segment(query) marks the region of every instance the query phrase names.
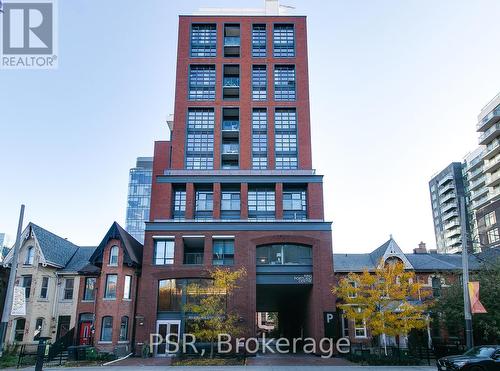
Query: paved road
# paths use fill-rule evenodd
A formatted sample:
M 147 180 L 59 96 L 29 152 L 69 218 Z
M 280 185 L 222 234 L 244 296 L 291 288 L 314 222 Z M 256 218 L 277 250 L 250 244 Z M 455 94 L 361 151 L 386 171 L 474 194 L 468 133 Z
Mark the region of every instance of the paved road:
M 166 366 L 121 366 L 119 371 L 160 371 L 166 368 L 171 368 L 176 371 L 236 371 L 240 370 L 251 371 L 303 371 L 301 370 L 314 371 L 367 371 L 371 370 L 376 371 L 404 371 L 408 370 L 415 371 L 425 371 L 436 370 L 436 367 L 422 366 L 207 366 L 203 367 L 195 366 L 190 367 L 182 366 L 174 366 L 170 367 Z M 104 370 L 115 371 L 116 367 L 109 366 L 105 367 L 79 367 L 77 371 L 102 371 Z M 61 371 L 66 370 L 71 371 L 75 371 L 75 368 L 59 368 L 46 368 L 43 370 Z M 24 370 L 34 370 L 32 368 Z

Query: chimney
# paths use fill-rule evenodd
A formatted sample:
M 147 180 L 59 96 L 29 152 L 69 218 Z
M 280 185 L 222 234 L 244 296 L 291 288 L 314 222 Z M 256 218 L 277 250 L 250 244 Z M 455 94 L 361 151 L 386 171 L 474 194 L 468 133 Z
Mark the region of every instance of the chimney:
M 413 249 L 414 254 L 427 254 L 426 244 L 424 242 L 420 242 L 418 246 L 418 248 Z

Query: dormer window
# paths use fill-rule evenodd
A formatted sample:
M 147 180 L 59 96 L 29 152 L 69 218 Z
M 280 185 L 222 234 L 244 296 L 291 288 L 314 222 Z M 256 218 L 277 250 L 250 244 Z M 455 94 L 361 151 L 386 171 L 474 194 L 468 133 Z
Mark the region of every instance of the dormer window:
M 34 247 L 32 246 L 30 246 L 27 250 L 26 256 L 24 264 L 27 265 L 33 265 L 34 257 Z
M 112 266 L 117 266 L 118 264 L 118 246 L 114 245 L 116 246 L 112 246 L 110 250 L 109 261 L 109 265 Z

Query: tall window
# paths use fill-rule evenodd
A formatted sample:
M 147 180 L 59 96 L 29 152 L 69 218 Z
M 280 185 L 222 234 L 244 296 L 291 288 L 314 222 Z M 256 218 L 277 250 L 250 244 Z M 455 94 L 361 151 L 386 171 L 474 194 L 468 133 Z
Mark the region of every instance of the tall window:
M 254 24 L 252 27 L 252 57 L 258 58 L 261 57 L 266 57 L 266 24 Z
M 496 222 L 496 218 L 495 211 L 494 211 L 485 215 L 484 218 L 485 226 L 488 227 L 493 226 Z
M 191 27 L 191 57 L 216 57 L 216 24 L 193 24 Z
M 255 108 L 252 112 L 252 169 L 267 169 L 267 110 L 264 108 Z
M 270 188 L 257 187 L 249 188 L 248 195 L 248 213 L 250 219 L 274 219 L 275 215 L 275 191 Z
M 125 276 L 124 285 L 124 289 L 123 298 L 126 299 L 130 299 L 131 297 L 131 286 L 132 276 L 128 275 Z
M 119 341 L 127 341 L 128 339 L 128 326 L 129 318 L 126 316 L 122 316 L 121 319 L 120 326 Z
M 291 57 L 295 57 L 295 48 L 294 25 L 292 24 L 275 24 L 274 27 L 273 39 L 274 47 L 274 57 L 280 58 Z
M 296 108 L 277 108 L 275 111 L 275 151 L 276 169 L 298 169 L 297 121 Z
M 94 277 L 86 277 L 85 280 L 85 284 L 84 291 L 83 300 L 88 301 L 93 301 L 95 298 L 95 294 L 96 278 Z
M 267 71 L 265 65 L 252 65 L 252 99 L 255 101 L 265 101 L 267 98 Z
M 174 239 L 170 240 L 155 240 L 154 263 L 156 265 L 169 265 L 174 263 Z
M 66 278 L 65 282 L 64 293 L 64 300 L 72 300 L 73 298 L 74 283 L 74 279 L 72 278 Z
M 234 265 L 234 239 L 215 239 L 213 242 L 213 265 Z
M 33 246 L 29 246 L 26 252 L 25 263 L 23 264 L 28 265 L 33 265 L 34 259 L 34 248 Z
M 186 193 L 185 188 L 177 188 L 179 189 L 174 189 L 174 200 L 173 215 L 174 219 L 184 219 L 185 217 L 186 203 Z
M 26 276 L 22 276 L 22 287 L 26 288 L 25 289 L 25 295 L 26 299 L 30 297 L 30 294 L 32 282 L 32 275 L 24 275 Z
M 115 274 L 108 274 L 106 277 L 106 284 L 104 296 L 105 299 L 116 299 L 117 283 L 117 275 Z
M 366 327 L 366 322 L 363 318 L 363 320 L 355 320 L 354 323 L 355 337 L 358 338 L 366 338 L 367 334 Z M 361 313 L 361 308 L 357 308 L 358 313 Z
M 240 192 L 236 190 L 223 190 L 221 193 L 221 219 L 240 219 L 240 204 L 241 206 L 240 197 Z
M 500 239 L 499 231 L 498 228 L 494 228 L 488 231 L 487 232 L 488 243 L 494 243 L 499 241 Z
M 102 319 L 101 333 L 100 340 L 102 341 L 111 342 L 112 340 L 112 330 L 113 326 L 112 324 L 113 320 L 111 316 L 104 316 Z
M 287 189 L 283 191 L 283 215 L 284 219 L 288 219 L 303 220 L 307 218 L 307 208 L 306 193 L 305 189 Z
M 211 218 L 213 209 L 213 192 L 206 190 L 197 190 L 196 193 L 196 207 L 195 218 Z
M 34 340 L 38 340 L 41 335 L 43 328 L 44 318 L 39 317 L 39 318 L 36 319 L 35 326 L 35 334 Z
M 191 65 L 189 75 L 189 100 L 215 100 L 215 94 L 216 74 L 215 65 Z
M 109 265 L 112 266 L 117 266 L 118 264 L 118 253 L 119 249 L 118 246 L 114 245 L 116 246 L 112 246 L 110 250 L 109 261 Z
M 288 101 L 296 99 L 295 72 L 295 65 L 276 65 L 274 72 L 274 90 L 275 92 L 274 97 L 276 101 Z
M 186 151 L 186 169 L 213 169 L 213 151 L 215 115 L 213 108 L 188 108 L 187 128 Z
M 49 277 L 45 276 L 43 277 L 42 278 L 42 282 L 40 294 L 40 298 L 43 299 L 47 299 L 48 297 L 48 291 L 49 281 Z
M 312 250 L 310 246 L 293 244 L 273 244 L 269 245 L 258 246 L 256 250 L 256 263 L 259 265 L 312 265 Z

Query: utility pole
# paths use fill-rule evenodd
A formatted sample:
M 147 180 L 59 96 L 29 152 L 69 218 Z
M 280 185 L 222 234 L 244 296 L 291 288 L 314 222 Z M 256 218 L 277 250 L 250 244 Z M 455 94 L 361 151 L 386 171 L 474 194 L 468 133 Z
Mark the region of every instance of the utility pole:
M 468 259 L 468 245 L 467 247 L 468 237 L 466 227 L 466 221 L 465 198 L 464 196 L 460 196 L 460 216 L 462 240 L 462 268 L 463 272 L 462 279 L 463 286 L 464 306 L 465 328 L 466 346 L 468 350 L 473 347 L 472 319 L 470 301 L 468 289 L 469 276 Z
M 6 333 L 9 318 L 12 306 L 14 285 L 16 277 L 17 264 L 18 258 L 18 253 L 20 248 L 21 242 L 21 237 L 23 222 L 25 205 L 23 203 L 21 206 L 19 219 L 16 240 L 14 247 L 13 255 L 6 294 L 5 299 L 5 304 L 3 310 L 0 326 L 0 358 L 3 354 L 4 340 Z

